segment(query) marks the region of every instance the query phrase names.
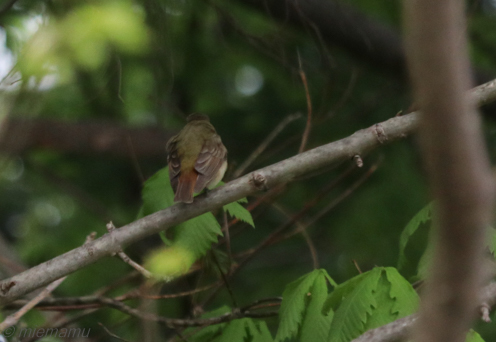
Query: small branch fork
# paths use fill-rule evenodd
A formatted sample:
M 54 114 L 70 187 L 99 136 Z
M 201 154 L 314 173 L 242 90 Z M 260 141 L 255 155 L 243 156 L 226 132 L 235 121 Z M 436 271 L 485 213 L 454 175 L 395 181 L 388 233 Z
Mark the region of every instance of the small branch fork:
M 134 261 L 121 250 L 120 251 L 116 253 L 124 262 L 128 264 L 141 274 L 146 278 L 152 278 L 152 273 L 145 269 L 145 268 Z M 110 234 L 116 230 L 116 228 L 111 220 L 106 226 L 109 233 Z

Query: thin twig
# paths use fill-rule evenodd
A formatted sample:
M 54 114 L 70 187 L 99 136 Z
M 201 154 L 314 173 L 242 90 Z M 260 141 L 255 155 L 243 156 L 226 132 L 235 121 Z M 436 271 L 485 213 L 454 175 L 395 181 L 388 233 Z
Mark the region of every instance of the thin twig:
M 0 325 L 0 334 L 6 329 L 16 324 L 23 315 L 24 315 L 34 307 L 42 300 L 46 297 L 62 283 L 66 278 L 66 276 L 55 281 L 50 284 L 42 291 L 38 295 L 32 299 L 30 301 L 14 314 L 8 316 Z
M 237 178 L 244 173 L 247 168 L 254 162 L 259 155 L 263 153 L 270 144 L 284 129 L 288 125 L 292 122 L 302 117 L 300 113 L 295 113 L 297 114 L 292 114 L 285 117 L 262 142 L 249 156 L 237 169 L 233 174 L 233 178 Z
M 222 283 L 222 281 L 218 281 L 209 285 L 198 288 L 193 290 L 180 292 L 180 293 L 173 294 L 151 295 L 141 294 L 139 293 L 134 296 L 129 296 L 124 299 L 130 299 L 135 297 L 139 298 L 154 299 L 168 299 L 177 298 L 181 297 L 188 296 L 202 292 Z M 121 297 L 117 297 L 116 300 L 121 300 Z
M 315 246 L 314 246 L 313 242 L 308 234 L 306 230 L 307 225 L 306 225 L 302 223 L 298 220 L 294 221 L 294 222 L 300 229 L 301 227 L 301 233 L 305 240 L 309 248 L 311 255 L 314 269 L 318 269 L 319 267 L 319 263 Z M 292 219 L 291 215 L 280 205 L 274 202 L 273 207 L 275 208 L 289 218 Z
M 224 227 L 223 231 L 225 235 L 225 238 L 226 248 L 229 260 L 229 268 L 230 270 L 233 261 L 232 256 L 230 233 L 229 229 L 230 227 L 228 220 L 227 213 L 226 211 L 223 211 Z
M 348 188 L 336 198 L 314 216 L 312 218 L 308 223 L 308 227 L 313 224 L 320 219 L 345 199 L 348 197 L 366 181 L 377 169 L 381 161 L 379 161 L 371 166 L 363 175 Z M 301 232 L 299 228 L 293 232 L 289 234 L 291 236 Z
M 352 261 L 359 274 L 362 274 L 362 271 L 358 263 L 355 259 L 352 259 Z
M 128 264 L 136 270 L 145 277 L 148 278 L 152 278 L 152 273 L 145 269 L 145 268 L 134 261 L 121 250 L 122 251 L 120 251 L 116 253 L 124 262 Z M 109 233 L 110 235 L 116 229 L 111 220 L 106 226 Z
M 319 269 L 319 262 L 316 249 L 313 242 L 306 229 L 303 229 L 301 233 L 305 240 L 309 248 L 312 259 L 314 269 Z
M 303 83 L 305 90 L 307 106 L 307 117 L 306 126 L 302 137 L 301 144 L 299 149 L 299 153 L 302 153 L 305 149 L 308 138 L 310 133 L 312 120 L 312 105 L 306 75 L 303 70 L 300 55 L 298 50 L 299 73 Z
M 232 276 L 236 273 L 260 251 L 275 241 L 280 241 L 276 238 L 288 228 L 298 221 L 330 191 L 343 179 L 353 171 L 357 167 L 353 164 L 342 173 L 323 188 L 312 201 L 308 202 L 301 210 L 290 218 L 290 220 L 274 230 L 270 235 L 255 247 L 250 249 L 245 255 L 245 256 L 236 266 L 231 269 L 230 276 Z M 202 302 L 201 306 L 203 306 L 215 297 L 220 290 L 222 288 L 218 285 Z M 294 232 L 301 233 L 298 227 Z
M 108 335 L 112 337 L 121 341 L 128 342 L 130 341 L 128 340 L 127 340 L 113 333 L 105 326 L 100 322 L 98 322 L 98 325 L 100 325 Z
M 136 172 L 141 182 L 141 184 L 145 184 L 145 179 L 140 165 L 138 160 L 132 139 L 130 135 L 127 135 L 126 138 L 127 143 L 129 148 L 131 159 Z
M 223 271 L 217 258 L 214 251 L 212 251 L 211 254 L 214 261 L 222 278 L 228 292 L 230 296 L 232 302 L 233 308 L 237 309 L 238 307 L 234 294 L 227 278 Z

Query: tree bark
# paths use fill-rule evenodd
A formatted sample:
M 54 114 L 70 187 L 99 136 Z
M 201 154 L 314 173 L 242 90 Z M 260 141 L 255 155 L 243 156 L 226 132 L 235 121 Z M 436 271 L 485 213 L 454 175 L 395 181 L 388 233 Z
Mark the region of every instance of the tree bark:
M 415 340 L 424 342 L 463 341 L 475 315 L 478 302 L 477 294 L 483 282 L 482 269 L 486 230 L 490 223 L 493 201 L 493 185 L 488 158 L 484 144 L 478 114 L 473 100 L 466 95 L 471 83 L 470 69 L 466 45 L 464 9 L 465 3 L 461 1 L 437 0 L 405 0 L 406 41 L 407 55 L 414 88 L 415 100 L 422 112 L 420 131 L 423 152 L 432 194 L 437 204 L 435 247 L 434 258 L 422 297 L 420 313 L 413 336 Z

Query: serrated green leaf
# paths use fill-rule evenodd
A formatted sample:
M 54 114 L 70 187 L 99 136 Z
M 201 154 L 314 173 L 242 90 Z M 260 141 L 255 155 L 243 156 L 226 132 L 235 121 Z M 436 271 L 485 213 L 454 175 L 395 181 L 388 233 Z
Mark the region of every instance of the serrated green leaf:
M 249 224 L 253 227 L 255 226 L 253 219 L 250 212 L 240 204 L 244 203 L 248 203 L 247 198 L 241 198 L 241 199 L 223 206 L 223 210 L 229 214 L 229 215 Z M 222 180 L 214 188 L 220 187 L 225 184 Z
M 467 342 L 485 342 L 482 338 L 478 333 L 471 329 L 467 334 L 466 341 Z
M 248 341 L 253 342 L 273 342 L 272 336 L 265 322 L 263 321 L 255 321 L 251 319 L 245 319 L 245 323 L 247 328 L 248 337 Z
M 248 203 L 248 201 L 246 197 L 242 198 L 238 200 L 237 201 L 237 202 L 242 204 L 244 203 Z
M 398 263 L 398 269 L 402 269 L 407 262 L 405 252 L 406 247 L 410 238 L 417 230 L 422 224 L 426 223 L 432 219 L 433 205 L 433 201 L 419 211 L 409 222 L 401 234 L 400 238 L 399 247 L 400 251 Z
M 249 318 L 242 318 L 244 319 L 239 319 L 229 322 L 225 328 L 224 328 L 220 337 L 214 340 L 216 342 L 244 342 L 247 334 L 246 324 L 246 320 L 249 320 Z
M 271 335 L 265 322 L 261 321 L 255 321 L 250 318 L 243 318 L 234 320 L 228 323 L 224 323 L 225 327 L 222 331 L 220 336 L 212 340 L 213 339 L 207 341 L 215 342 L 273 342 L 272 335 Z M 195 342 L 201 342 L 196 340 L 195 340 Z
M 387 279 L 391 285 L 390 297 L 394 299 L 395 303 L 392 307 L 392 313 L 398 315 L 393 319 L 398 319 L 410 315 L 417 311 L 419 303 L 419 297 L 417 293 L 412 286 L 406 279 L 402 277 L 396 269 L 391 267 L 385 268 Z
M 276 341 L 284 341 L 285 339 L 294 337 L 298 335 L 299 327 L 303 322 L 305 316 L 308 312 L 307 306 L 311 303 L 311 299 L 309 296 L 316 280 L 320 279 L 325 283 L 329 276 L 325 270 L 315 270 L 310 273 L 301 277 L 295 281 L 287 285 L 285 290 L 283 293 L 283 300 L 279 311 L 280 323 L 276 337 Z M 312 310 L 315 310 L 322 315 L 322 304 L 318 308 L 312 307 Z M 321 288 L 317 286 L 317 293 L 321 296 Z M 312 314 L 317 315 L 314 311 L 312 311 Z M 327 285 L 325 291 L 327 293 Z M 321 303 L 323 303 L 324 296 Z
M 299 341 L 304 342 L 325 342 L 330 328 L 334 313 L 332 311 L 325 314 L 322 313 L 322 308 L 328 293 L 326 281 L 326 277 L 318 276 L 310 290 L 310 300 L 306 310 L 306 313 L 301 326 L 301 331 Z
M 283 299 L 279 310 L 280 322 L 276 337 L 276 341 L 282 341 L 287 338 L 290 338 L 297 335 L 299 325 L 302 321 L 305 308 L 305 303 L 307 295 L 316 278 L 318 275 L 318 270 L 314 270 L 313 272 L 303 276 L 287 285 L 282 295 Z
M 324 306 L 324 310 L 334 310 L 335 312 L 328 340 L 332 342 L 340 342 L 349 341 L 359 336 L 367 330 L 378 327 L 415 312 L 418 305 L 418 296 L 411 286 L 394 268 L 377 268 L 357 276 L 338 286 L 328 297 Z
M 372 309 L 370 315 L 367 315 L 366 321 L 364 323 L 363 330 L 357 333 L 356 337 L 360 335 L 367 330 L 375 328 L 387 323 L 393 321 L 397 314 L 393 314 L 394 299 L 390 297 L 391 285 L 388 280 L 385 272 L 381 272 L 381 277 L 380 277 L 375 290 L 373 290 L 373 295 L 375 299 L 375 304 L 372 304 Z
M 221 228 L 214 216 L 210 213 L 206 213 L 182 223 L 175 227 L 175 236 L 173 245 L 177 245 L 188 249 L 198 258 L 206 254 L 207 251 L 211 248 L 211 244 L 217 242 L 217 236 L 222 234 Z
M 253 227 L 255 227 L 255 226 L 251 213 L 238 202 L 232 202 L 222 207 L 224 211 L 229 213 L 229 215 L 249 224 Z
M 364 277 L 368 276 L 367 273 L 363 273 L 356 276 L 339 285 L 337 285 L 333 291 L 329 294 L 324 304 L 323 309 L 324 314 L 330 310 L 336 311 L 339 306 L 344 298 L 348 296 L 362 280 Z
M 342 299 L 341 303 L 335 312 L 328 339 L 331 342 L 347 342 L 360 335 L 363 331 L 368 318 L 372 313 L 373 309 L 377 306 L 377 301 L 374 295 L 376 291 L 382 272 L 382 268 L 373 268 L 375 269 L 357 276 L 361 278 L 360 281 L 348 283 L 354 288 L 350 291 L 342 291 L 342 293 L 346 293 L 346 297 Z

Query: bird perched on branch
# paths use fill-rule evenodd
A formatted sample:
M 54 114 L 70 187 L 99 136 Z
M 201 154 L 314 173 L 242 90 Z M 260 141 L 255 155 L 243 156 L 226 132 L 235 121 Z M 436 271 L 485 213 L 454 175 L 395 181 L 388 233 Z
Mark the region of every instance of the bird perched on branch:
M 227 151 L 215 129 L 210 122 L 209 117 L 205 115 L 194 113 L 187 116 L 187 123 L 183 129 L 169 140 L 166 147 L 168 155 L 168 164 L 170 181 L 175 195 L 174 200 L 176 202 L 192 203 L 194 193 L 198 193 L 206 188 L 210 189 L 216 186 L 223 177 L 227 167 Z

